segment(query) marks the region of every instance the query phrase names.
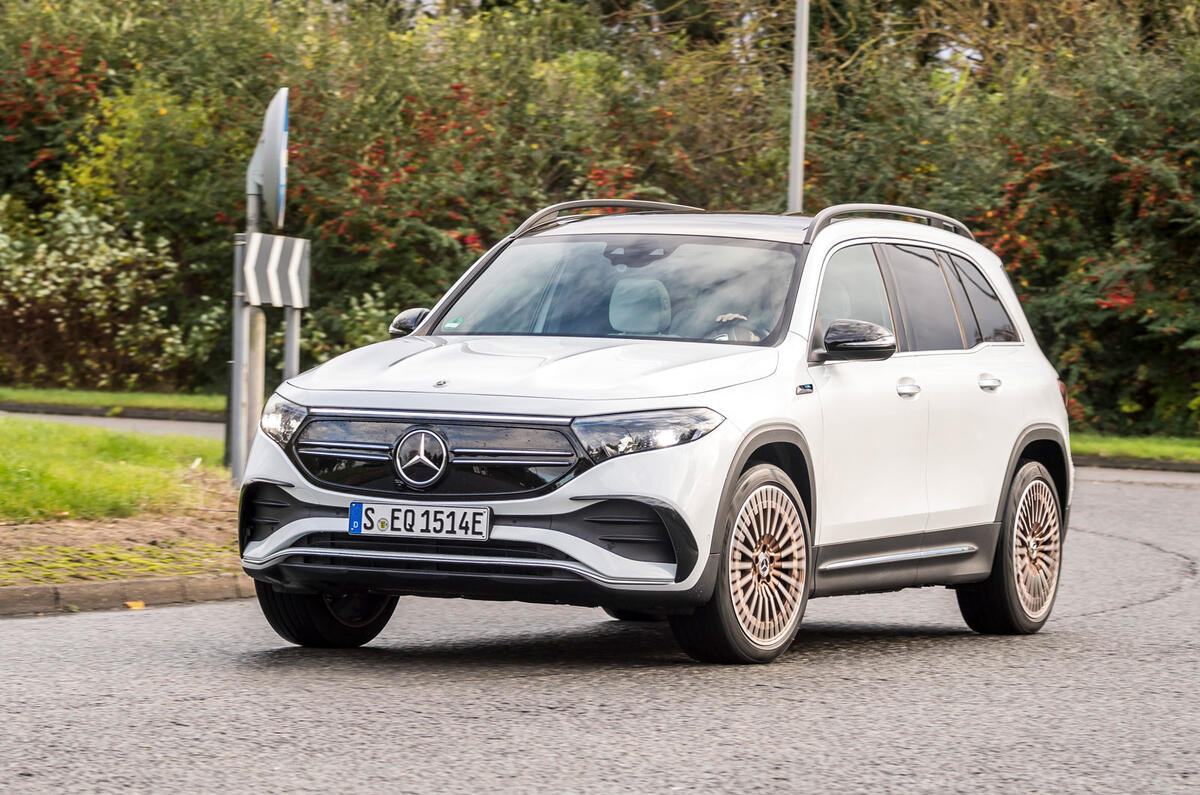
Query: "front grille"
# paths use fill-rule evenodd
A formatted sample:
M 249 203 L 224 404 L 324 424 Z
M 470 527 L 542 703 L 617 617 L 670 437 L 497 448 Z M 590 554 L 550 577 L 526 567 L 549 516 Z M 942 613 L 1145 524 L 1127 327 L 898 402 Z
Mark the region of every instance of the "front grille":
M 317 416 L 307 422 L 290 448 L 294 460 L 309 479 L 317 484 L 345 491 L 409 499 L 501 499 L 529 496 L 551 490 L 589 466 L 563 428 L 503 423 L 334 418 Z M 428 488 L 413 488 L 397 476 L 392 454 L 399 439 L 417 428 L 433 431 L 444 439 L 451 454 L 446 474 Z

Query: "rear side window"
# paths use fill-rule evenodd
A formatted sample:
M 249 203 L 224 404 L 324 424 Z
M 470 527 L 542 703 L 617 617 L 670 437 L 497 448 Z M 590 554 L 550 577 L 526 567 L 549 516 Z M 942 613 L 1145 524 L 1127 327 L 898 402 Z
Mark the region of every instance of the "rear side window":
M 1014 325 L 996 292 L 976 265 L 968 260 L 957 255 L 949 255 L 955 267 L 953 270 L 969 301 L 969 306 L 963 314 L 972 314 L 979 331 L 975 342 L 1012 342 L 1020 341 Z M 964 318 L 964 329 L 967 324 Z
M 960 350 L 964 348 L 964 342 L 947 282 L 934 250 L 922 247 L 884 243 L 883 247 L 895 281 L 898 301 L 908 342 L 907 349 L 917 351 L 940 350 Z
M 966 292 L 961 275 L 951 259 L 951 255 L 944 251 L 939 251 L 938 256 L 947 279 L 956 309 L 967 347 L 972 347 L 983 341 L 983 336 L 977 319 Z

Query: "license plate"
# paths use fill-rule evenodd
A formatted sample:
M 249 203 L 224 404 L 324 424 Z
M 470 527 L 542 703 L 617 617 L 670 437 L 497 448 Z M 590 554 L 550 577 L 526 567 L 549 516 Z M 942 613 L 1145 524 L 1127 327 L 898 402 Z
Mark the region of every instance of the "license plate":
M 433 538 L 439 537 L 478 541 L 486 541 L 490 535 L 491 513 L 490 508 L 450 507 L 421 504 L 373 503 L 352 502 L 350 506 L 348 533 L 354 534 Z

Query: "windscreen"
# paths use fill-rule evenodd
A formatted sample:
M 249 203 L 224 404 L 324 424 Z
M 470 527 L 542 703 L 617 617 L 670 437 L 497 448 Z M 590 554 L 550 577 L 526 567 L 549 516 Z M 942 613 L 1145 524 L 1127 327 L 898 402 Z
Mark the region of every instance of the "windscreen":
M 786 300 L 797 271 L 797 245 L 726 238 L 667 235 L 626 235 L 556 236 L 518 240 L 507 247 L 440 315 L 433 333 L 445 335 L 525 335 L 652 338 L 766 345 L 780 332 Z

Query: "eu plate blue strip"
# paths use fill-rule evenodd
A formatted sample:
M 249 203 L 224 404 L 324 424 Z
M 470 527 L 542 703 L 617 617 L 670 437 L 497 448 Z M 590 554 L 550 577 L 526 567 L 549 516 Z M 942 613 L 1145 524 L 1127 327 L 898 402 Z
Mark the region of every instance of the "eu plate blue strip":
M 350 504 L 349 525 L 349 533 L 354 534 L 360 534 L 362 530 L 362 518 L 363 504 L 358 502 L 353 502 Z

